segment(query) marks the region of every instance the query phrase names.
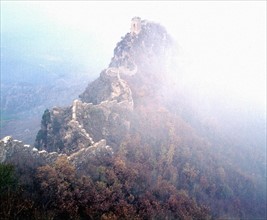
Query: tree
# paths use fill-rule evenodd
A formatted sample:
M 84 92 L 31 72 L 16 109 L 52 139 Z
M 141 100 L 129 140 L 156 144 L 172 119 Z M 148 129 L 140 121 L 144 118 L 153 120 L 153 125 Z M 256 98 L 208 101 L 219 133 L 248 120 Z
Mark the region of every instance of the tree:
M 33 205 L 33 201 L 29 198 L 25 199 L 23 196 L 23 188 L 18 185 L 18 181 L 15 175 L 15 170 L 13 165 L 7 164 L 0 164 L 0 213 L 1 219 L 24 219 L 28 217 L 27 215 L 28 211 L 32 209 Z
M 16 181 L 14 169 L 14 166 L 10 164 L 0 164 L 0 195 L 2 195 L 8 191 L 14 189 L 15 185 L 16 185 Z

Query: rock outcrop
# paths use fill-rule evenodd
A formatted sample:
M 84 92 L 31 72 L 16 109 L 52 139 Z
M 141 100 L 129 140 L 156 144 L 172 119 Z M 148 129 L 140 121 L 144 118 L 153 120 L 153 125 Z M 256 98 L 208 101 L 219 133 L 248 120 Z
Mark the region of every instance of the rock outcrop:
M 84 93 L 83 92 L 80 96 L 82 102 L 97 104 L 99 104 L 104 101 L 111 101 L 116 100 L 117 102 L 121 102 L 125 101 L 129 102 L 129 104 L 133 105 L 132 95 L 131 94 L 131 90 L 126 82 L 120 78 L 120 70 L 117 68 L 108 68 L 101 73 L 99 78 L 92 82 L 87 88 Z
M 118 44 L 114 50 L 114 54 L 108 67 L 100 73 L 100 75 L 95 81 L 91 82 L 80 96 L 80 100 L 74 100 L 72 105 L 67 107 L 55 107 L 50 110 L 45 110 L 41 123 L 41 128 L 36 136 L 35 147 L 37 148 L 26 147 L 20 142 L 14 140 L 4 139 L 1 143 L 1 160 L 5 161 L 23 152 L 28 153 L 35 160 L 42 158 L 48 163 L 54 160 L 60 154 L 66 154 L 73 163 L 77 164 L 86 157 L 102 152 L 110 152 L 107 154 L 112 155 L 112 148 L 120 145 L 131 129 L 131 122 L 136 103 L 139 104 L 139 99 L 155 93 L 159 87 L 167 73 L 165 68 L 172 42 L 166 31 L 161 25 L 135 17 L 132 21 L 131 28 L 131 32 L 126 34 Z

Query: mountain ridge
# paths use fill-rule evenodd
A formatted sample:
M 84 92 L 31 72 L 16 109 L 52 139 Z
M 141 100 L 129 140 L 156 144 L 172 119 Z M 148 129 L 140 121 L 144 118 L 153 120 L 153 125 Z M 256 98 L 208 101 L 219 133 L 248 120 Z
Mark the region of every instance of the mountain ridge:
M 183 91 L 178 93 L 174 90 L 169 66 L 173 61 L 172 56 L 175 52 L 173 40 L 162 25 L 135 17 L 131 24 L 131 32 L 127 33 L 115 47 L 114 54 L 108 67 L 101 72 L 99 77 L 88 85 L 84 92 L 67 107 L 57 107 L 45 110 L 41 122 L 41 128 L 36 137 L 35 148 L 27 146 L 9 137 L 0 141 L 0 161 L 6 163 L 11 162 L 17 166 L 21 176 L 31 177 L 40 188 L 34 191 L 53 203 L 44 210 L 37 206 L 42 211 L 51 211 L 59 219 L 82 216 L 92 219 L 198 219 L 259 218 L 266 216 L 266 186 L 264 189 L 264 167 L 261 160 L 250 159 L 255 175 L 233 163 L 235 158 L 245 161 L 251 151 L 244 147 L 242 154 L 237 154 L 237 149 L 233 147 L 242 143 L 217 134 L 212 122 L 211 131 L 202 131 L 202 123 L 192 123 L 189 116 L 194 113 L 182 100 L 187 98 Z M 29 174 L 27 169 L 21 167 L 21 158 L 31 158 L 35 171 Z M 170 97 L 164 93 L 164 89 L 169 89 L 175 94 Z M 30 183 L 24 180 L 23 184 L 29 187 Z M 37 204 L 43 204 L 41 199 Z

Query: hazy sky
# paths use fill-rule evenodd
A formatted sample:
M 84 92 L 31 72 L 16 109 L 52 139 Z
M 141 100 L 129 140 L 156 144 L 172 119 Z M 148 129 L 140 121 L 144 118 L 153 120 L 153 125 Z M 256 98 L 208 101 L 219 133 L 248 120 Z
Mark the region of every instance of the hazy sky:
M 116 44 L 130 29 L 130 19 L 135 16 L 160 23 L 166 27 L 168 32 L 175 38 L 181 49 L 182 60 L 180 60 L 185 79 L 193 85 L 197 85 L 210 92 L 215 91 L 221 93 L 230 94 L 243 100 L 247 100 L 262 107 L 266 106 L 266 1 L 157 1 L 89 1 L 31 1 L 25 2 L 21 1 L 9 2 L 1 1 L 1 13 L 5 12 L 1 17 L 1 24 L 6 29 L 16 29 L 16 25 L 20 26 L 24 23 L 40 19 L 48 23 L 55 23 L 78 35 L 90 36 L 87 41 L 83 41 L 81 45 L 91 44 L 92 50 L 85 54 L 89 59 L 96 60 L 101 59 L 101 64 L 105 63 L 102 70 L 108 65 Z

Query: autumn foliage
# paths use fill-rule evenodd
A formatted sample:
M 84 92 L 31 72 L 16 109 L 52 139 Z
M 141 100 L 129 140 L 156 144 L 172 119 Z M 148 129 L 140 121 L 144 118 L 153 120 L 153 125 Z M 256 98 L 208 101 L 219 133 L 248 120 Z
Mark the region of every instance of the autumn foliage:
M 115 152 L 113 156 L 103 154 L 89 159 L 76 166 L 70 162 L 66 156 L 61 156 L 52 164 L 36 164 L 25 167 L 21 160 L 13 161 L 16 166 L 16 176 L 18 184 L 12 191 L 10 187 L 1 188 L 1 199 L 0 214 L 5 219 L 142 219 L 208 219 L 247 218 L 261 217 L 265 215 L 266 207 L 266 200 L 258 182 L 252 177 L 237 169 L 227 165 L 214 150 L 214 144 L 199 135 L 192 127 L 179 117 L 173 115 L 167 110 L 161 107 L 147 103 L 148 105 L 139 105 L 131 116 L 132 126 L 128 134 L 122 142 L 113 147 Z

